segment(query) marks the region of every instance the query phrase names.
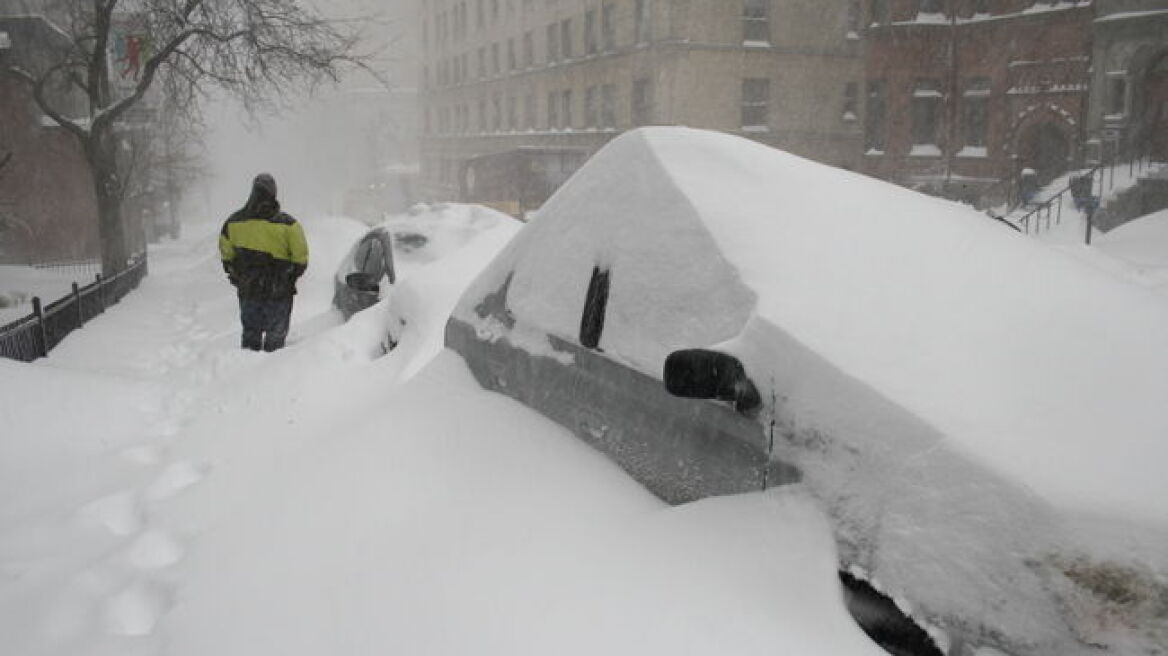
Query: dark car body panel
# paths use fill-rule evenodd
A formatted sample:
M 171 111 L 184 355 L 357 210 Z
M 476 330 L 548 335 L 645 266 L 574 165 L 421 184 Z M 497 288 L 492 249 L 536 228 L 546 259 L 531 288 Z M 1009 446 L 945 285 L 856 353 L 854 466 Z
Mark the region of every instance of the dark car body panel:
M 490 340 L 478 338 L 475 328 L 455 318 L 446 323 L 445 344 L 463 356 L 476 379 L 484 388 L 508 395 L 571 430 L 576 435 L 612 459 L 656 495 L 669 503 L 683 503 L 709 496 L 755 491 L 767 486 L 799 481 L 800 474 L 793 466 L 769 459 L 770 437 L 758 419 L 738 413 L 729 403 L 678 398 L 667 393 L 662 381 L 611 359 L 607 354 L 549 335 L 552 349 L 573 359 L 571 364 L 519 348 L 505 338 Z

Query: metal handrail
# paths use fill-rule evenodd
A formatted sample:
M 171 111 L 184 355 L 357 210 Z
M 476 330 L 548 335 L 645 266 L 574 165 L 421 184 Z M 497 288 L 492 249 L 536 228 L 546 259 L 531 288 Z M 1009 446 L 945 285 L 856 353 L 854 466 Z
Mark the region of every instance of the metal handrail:
M 1055 213 L 1055 224 L 1061 224 L 1062 200 L 1064 196 L 1072 191 L 1073 179 L 1088 176 L 1092 181 L 1092 190 L 1094 186 L 1095 173 L 1101 173 L 1103 165 L 1097 165 L 1088 171 L 1072 178 L 1065 187 L 1053 195 L 1042 201 L 1035 207 L 1017 220 L 1017 224 L 1021 225 L 1023 231 L 1030 234 L 1031 218 L 1034 218 L 1034 230 L 1036 234 L 1041 228 L 1041 222 L 1045 217 L 1046 223 L 1046 229 L 1050 230 L 1051 222 L 1052 206 L 1058 204 Z M 1103 181 L 1101 175 L 1100 185 Z

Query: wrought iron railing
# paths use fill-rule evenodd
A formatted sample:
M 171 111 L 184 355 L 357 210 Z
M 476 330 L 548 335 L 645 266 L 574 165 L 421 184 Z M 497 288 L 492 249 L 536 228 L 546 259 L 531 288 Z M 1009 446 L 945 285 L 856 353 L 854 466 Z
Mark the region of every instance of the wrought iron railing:
M 144 253 L 135 258 L 128 268 L 106 279 L 97 273 L 94 282 L 82 287 L 74 282 L 70 294 L 43 307 L 40 298 L 34 297 L 32 314 L 0 327 L 0 357 L 29 362 L 45 356 L 69 334 L 119 301 L 139 284 L 147 273 L 147 259 Z

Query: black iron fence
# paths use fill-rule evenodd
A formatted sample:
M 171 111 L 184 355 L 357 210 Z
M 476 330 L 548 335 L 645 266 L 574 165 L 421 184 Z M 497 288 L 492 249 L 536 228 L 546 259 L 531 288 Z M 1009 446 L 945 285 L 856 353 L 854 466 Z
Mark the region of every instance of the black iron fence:
M 39 298 L 33 297 L 33 313 L 23 318 L 0 327 L 0 357 L 29 362 L 45 356 L 69 334 L 119 301 L 139 284 L 147 273 L 147 259 L 144 253 L 135 258 L 126 269 L 106 279 L 97 274 L 94 282 L 82 287 L 74 283 L 70 294 L 43 307 Z

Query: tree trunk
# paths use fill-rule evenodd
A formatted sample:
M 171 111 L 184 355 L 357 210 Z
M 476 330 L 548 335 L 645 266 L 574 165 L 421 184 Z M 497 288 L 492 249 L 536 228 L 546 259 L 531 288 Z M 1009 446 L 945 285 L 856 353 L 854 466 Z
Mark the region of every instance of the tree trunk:
M 115 139 L 106 135 L 93 135 L 88 151 L 89 160 L 97 204 L 103 275 L 107 278 L 126 268 L 129 255 L 122 212 L 122 198 L 121 187 L 117 170 Z

